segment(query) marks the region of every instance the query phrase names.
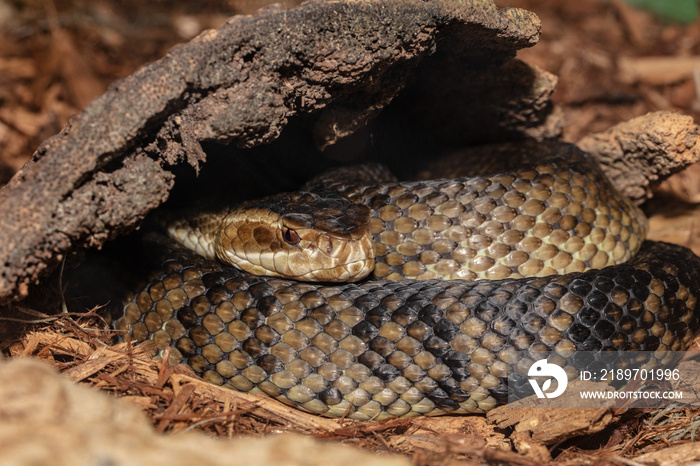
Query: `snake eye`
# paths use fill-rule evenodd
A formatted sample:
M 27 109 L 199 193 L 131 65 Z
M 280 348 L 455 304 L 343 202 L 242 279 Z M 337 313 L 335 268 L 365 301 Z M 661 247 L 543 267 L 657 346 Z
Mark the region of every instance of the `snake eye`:
M 300 242 L 300 238 L 296 231 L 295 230 L 284 227 L 283 230 L 283 237 L 286 242 L 290 244 L 296 244 Z

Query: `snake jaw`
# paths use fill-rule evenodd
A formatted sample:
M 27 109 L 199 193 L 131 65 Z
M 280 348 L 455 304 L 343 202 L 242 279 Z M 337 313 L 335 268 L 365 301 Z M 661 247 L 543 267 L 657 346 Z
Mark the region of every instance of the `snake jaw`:
M 302 280 L 311 281 L 338 282 L 351 282 L 361 280 L 372 272 L 375 262 L 375 253 L 372 240 L 369 233 L 357 239 L 338 238 L 332 235 L 313 232 L 317 235 L 298 256 L 291 254 L 289 258 L 290 264 L 297 259 L 300 263 L 300 267 L 294 272 L 294 277 Z
M 275 209 L 275 198 L 266 200 L 265 204 L 248 203 L 230 212 L 222 221 L 214 242 L 217 258 L 221 261 L 253 274 L 309 281 L 337 282 L 358 281 L 371 273 L 375 264 L 374 244 L 368 227 L 369 219 L 369 209 L 337 197 L 319 199 L 317 194 L 295 198 L 291 208 L 287 207 Z M 316 205 L 322 202 L 321 209 Z
M 310 281 L 343 282 L 356 281 L 366 277 L 373 270 L 375 262 L 375 254 L 370 234 L 353 241 L 307 230 L 295 230 L 300 237 L 299 241 L 291 245 L 284 241 L 284 228 L 258 224 L 253 229 L 258 231 L 262 228 L 268 229 L 275 238 L 266 248 L 246 249 L 241 248 L 237 241 L 219 240 L 216 247 L 217 256 L 221 261 L 252 274 Z M 251 226 L 245 225 L 241 228 L 230 225 L 226 229 L 226 237 L 233 236 L 238 239 L 241 229 L 244 234 Z

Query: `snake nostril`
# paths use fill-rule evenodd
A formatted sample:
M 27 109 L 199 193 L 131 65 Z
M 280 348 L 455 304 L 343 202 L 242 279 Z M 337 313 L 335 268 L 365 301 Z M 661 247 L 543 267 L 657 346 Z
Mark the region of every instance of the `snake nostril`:
M 283 230 L 283 237 L 286 242 L 290 244 L 297 244 L 300 242 L 300 238 L 296 231 L 295 230 L 284 227 Z

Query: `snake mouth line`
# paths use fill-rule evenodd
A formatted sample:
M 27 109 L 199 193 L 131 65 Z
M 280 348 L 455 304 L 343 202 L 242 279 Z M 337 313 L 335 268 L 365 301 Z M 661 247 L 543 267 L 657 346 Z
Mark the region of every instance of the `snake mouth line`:
M 294 270 L 285 263 L 275 264 L 275 253 L 254 254 L 255 261 L 250 258 L 232 254 L 227 255 L 231 264 L 243 271 L 256 275 L 319 282 L 335 283 L 342 282 L 356 282 L 364 279 L 373 272 L 375 261 L 374 256 L 348 262 L 341 262 L 328 266 L 320 266 L 310 267 L 305 271 Z

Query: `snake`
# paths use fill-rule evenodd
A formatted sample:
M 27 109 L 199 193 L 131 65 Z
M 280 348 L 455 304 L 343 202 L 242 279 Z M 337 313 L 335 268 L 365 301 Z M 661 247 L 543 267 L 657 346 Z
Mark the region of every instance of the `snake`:
M 476 176 L 403 182 L 378 177 L 376 182 L 362 183 L 344 168 L 331 179 L 313 179 L 303 192 L 277 195 L 210 212 L 189 213 L 165 227 L 182 247 L 167 245 L 167 257 L 153 279 L 126 304 L 113 326 L 136 341 L 151 340 L 160 351 L 169 347 L 172 360 L 187 364 L 206 381 L 252 394 L 262 394 L 318 415 L 362 420 L 487 411 L 507 403 L 509 390 L 528 385 L 520 365 L 549 353 L 569 361 L 577 351 L 600 353 L 611 351 L 684 351 L 700 328 L 696 308 L 700 286 L 700 259 L 682 246 L 644 240 L 646 220 L 638 208 L 616 192 L 590 157 L 539 156 L 518 168 Z

